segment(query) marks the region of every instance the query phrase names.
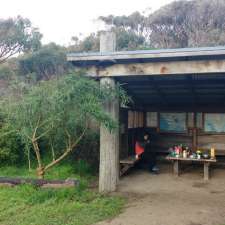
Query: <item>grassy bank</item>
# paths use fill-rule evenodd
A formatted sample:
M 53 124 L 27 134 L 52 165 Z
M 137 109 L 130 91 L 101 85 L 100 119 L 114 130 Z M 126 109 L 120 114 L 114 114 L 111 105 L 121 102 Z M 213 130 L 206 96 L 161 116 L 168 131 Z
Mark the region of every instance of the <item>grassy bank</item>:
M 3 187 L 0 188 L 0 225 L 80 225 L 91 224 L 117 215 L 121 210 L 124 204 L 124 200 L 118 197 L 104 196 L 90 190 L 86 187 L 91 178 L 88 176 L 81 177 L 71 166 L 61 166 L 54 169 L 45 177 L 49 179 L 56 179 L 75 178 L 79 177 L 81 180 L 81 186 L 78 188 L 54 189 L 42 189 L 34 187 L 30 185 L 22 185 L 11 188 Z M 35 177 L 35 171 L 29 172 L 24 168 L 4 167 L 6 168 L 0 168 L 0 176 L 15 177 Z

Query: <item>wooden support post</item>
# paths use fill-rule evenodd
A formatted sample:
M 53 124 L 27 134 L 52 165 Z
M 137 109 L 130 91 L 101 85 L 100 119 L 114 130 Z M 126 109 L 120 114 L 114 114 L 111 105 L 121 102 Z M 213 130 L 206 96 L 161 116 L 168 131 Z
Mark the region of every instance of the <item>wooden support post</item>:
M 118 183 L 119 177 L 119 128 L 114 130 L 111 132 L 108 130 L 101 123 L 100 130 L 100 160 L 99 183 L 99 191 L 105 193 L 115 191 Z M 104 109 L 115 121 L 119 123 L 119 99 L 114 99 L 104 104 Z M 101 86 L 106 86 L 114 89 L 116 84 L 113 78 L 103 78 L 99 81 Z
M 197 151 L 197 128 L 193 128 L 193 132 L 192 143 L 192 149 L 194 152 Z
M 197 140 L 198 136 L 198 134 L 197 130 L 198 132 L 197 127 L 197 115 L 195 111 L 194 116 L 194 126 L 192 132 L 193 130 L 192 135 L 192 149 L 194 152 L 197 151 L 198 142 L 197 144 L 198 141 Z
M 208 162 L 204 162 L 204 180 L 208 181 L 209 179 L 209 175 L 210 177 L 209 171 L 210 163 Z
M 108 130 L 101 123 L 100 130 L 100 163 L 99 170 L 100 168 L 99 175 L 99 191 L 104 193 L 109 192 L 115 191 L 118 183 L 119 177 L 119 128 L 111 132 Z M 100 38 L 100 52 L 111 52 L 115 51 L 116 47 L 116 38 L 115 33 L 106 31 L 101 33 Z M 108 102 L 105 102 L 104 106 L 104 110 L 119 124 L 119 99 L 115 99 Z M 114 79 L 109 77 L 103 77 L 100 81 L 100 86 L 104 87 L 115 88 L 116 84 Z
M 120 123 L 120 150 L 119 155 L 120 159 L 126 158 L 128 155 L 128 110 L 126 109 L 120 109 L 120 115 L 119 113 Z
M 179 175 L 179 160 L 174 160 L 173 163 L 173 169 L 174 175 L 178 177 Z

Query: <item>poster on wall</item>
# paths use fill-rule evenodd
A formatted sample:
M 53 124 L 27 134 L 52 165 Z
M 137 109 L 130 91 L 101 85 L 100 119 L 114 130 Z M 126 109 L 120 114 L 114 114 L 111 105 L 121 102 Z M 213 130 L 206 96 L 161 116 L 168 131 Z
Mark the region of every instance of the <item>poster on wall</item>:
M 161 131 L 176 132 L 185 132 L 187 130 L 186 117 L 186 113 L 160 113 L 160 129 Z
M 205 132 L 214 132 L 218 133 L 225 132 L 225 114 L 223 113 L 207 113 L 205 114 L 204 115 L 204 128 Z

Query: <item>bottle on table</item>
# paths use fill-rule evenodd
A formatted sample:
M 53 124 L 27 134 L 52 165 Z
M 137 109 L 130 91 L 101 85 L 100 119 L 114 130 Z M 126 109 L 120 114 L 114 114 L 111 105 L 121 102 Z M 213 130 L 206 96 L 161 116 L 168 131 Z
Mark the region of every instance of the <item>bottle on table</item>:
M 211 148 L 210 153 L 211 158 L 214 159 L 215 157 L 215 149 L 213 148 Z
M 187 158 L 187 151 L 185 150 L 183 150 L 183 158 Z

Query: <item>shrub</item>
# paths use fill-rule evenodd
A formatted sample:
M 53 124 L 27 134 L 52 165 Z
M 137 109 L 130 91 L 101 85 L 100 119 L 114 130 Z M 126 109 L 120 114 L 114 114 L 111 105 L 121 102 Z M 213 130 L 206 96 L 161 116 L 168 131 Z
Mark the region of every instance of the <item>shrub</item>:
M 24 148 L 18 135 L 14 133 L 9 133 L 8 135 L 4 135 L 9 132 L 8 128 L 5 124 L 4 126 L 0 128 L 0 164 L 2 165 L 14 164 L 18 164 L 22 162 L 24 158 Z

